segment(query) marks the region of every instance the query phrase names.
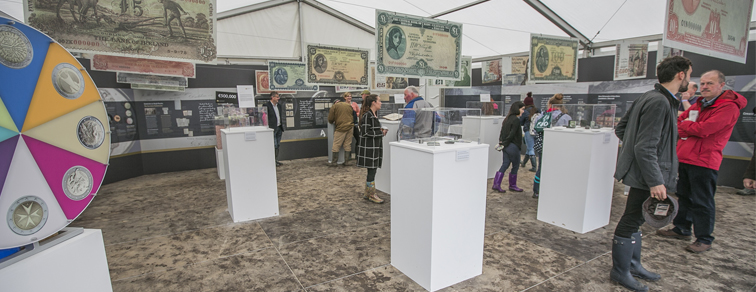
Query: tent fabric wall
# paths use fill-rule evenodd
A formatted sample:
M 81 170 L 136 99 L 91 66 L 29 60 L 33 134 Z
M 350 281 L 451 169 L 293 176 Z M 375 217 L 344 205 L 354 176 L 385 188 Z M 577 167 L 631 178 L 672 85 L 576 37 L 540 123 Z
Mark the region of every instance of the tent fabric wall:
M 312 6 L 303 4 L 302 6 L 303 14 L 303 30 L 305 43 L 318 43 L 324 45 L 330 45 L 348 47 L 354 47 L 370 50 L 370 59 L 375 60 L 375 36 L 359 28 L 330 15 Z
M 259 57 L 266 59 L 300 57 L 301 49 L 299 42 L 299 25 L 298 6 L 296 2 L 293 2 L 224 19 L 217 21 L 218 29 L 218 56 L 253 57 Z

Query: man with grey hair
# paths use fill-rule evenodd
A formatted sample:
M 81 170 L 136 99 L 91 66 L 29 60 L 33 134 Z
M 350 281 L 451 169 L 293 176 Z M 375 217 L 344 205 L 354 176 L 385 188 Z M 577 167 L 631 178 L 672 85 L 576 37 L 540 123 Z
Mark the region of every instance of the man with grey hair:
M 742 110 L 747 104 L 747 100 L 741 95 L 732 90 L 725 90 L 725 75 L 721 72 L 714 69 L 703 74 L 700 79 L 701 98 L 677 118 L 678 138 L 676 150 L 679 160 L 677 191 L 679 210 L 673 222 L 675 227 L 667 230 L 658 230 L 657 234 L 666 237 L 681 239 L 689 239 L 695 234 L 696 240 L 685 248 L 690 252 L 699 253 L 710 250 L 714 239 L 712 235 L 715 222 L 715 196 L 718 173 L 723 157 L 722 153 Z
M 404 91 L 404 99 L 406 103 L 405 109 L 414 109 L 414 111 L 406 111 L 402 119 L 402 123 L 400 133 L 404 139 L 431 137 L 432 133 L 432 120 L 433 116 L 432 112 L 425 112 L 420 110 L 424 108 L 432 108 L 432 105 L 423 99 L 419 94 L 418 89 L 414 86 L 409 86 Z

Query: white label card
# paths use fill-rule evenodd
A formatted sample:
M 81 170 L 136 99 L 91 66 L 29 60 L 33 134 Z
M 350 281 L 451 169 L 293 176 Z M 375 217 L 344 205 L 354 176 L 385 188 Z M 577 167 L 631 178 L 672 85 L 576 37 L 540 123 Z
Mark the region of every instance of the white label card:
M 491 102 L 491 98 L 490 94 L 480 94 L 480 101 L 483 102 Z
M 611 139 L 611 137 L 612 133 L 606 133 L 605 132 L 604 137 L 603 143 L 606 144 L 610 143 Z
M 456 161 L 462 161 L 469 160 L 470 155 L 470 151 L 469 149 L 467 150 L 457 150 L 456 153 Z
M 245 141 L 256 141 L 256 132 L 245 132 Z
M 396 104 L 404 104 L 405 102 L 404 98 L 404 94 L 403 93 L 401 94 L 394 94 L 394 99 Z
M 250 85 L 238 85 L 237 88 L 239 107 L 242 108 L 252 108 L 256 107 L 254 100 L 254 86 Z

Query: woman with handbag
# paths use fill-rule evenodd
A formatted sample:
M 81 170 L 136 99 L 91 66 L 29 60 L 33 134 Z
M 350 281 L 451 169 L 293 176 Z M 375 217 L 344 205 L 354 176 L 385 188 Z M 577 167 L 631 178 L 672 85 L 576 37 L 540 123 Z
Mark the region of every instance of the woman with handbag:
M 373 94 L 364 98 L 361 109 L 359 122 L 360 128 L 360 141 L 357 154 L 357 166 L 367 168 L 367 176 L 365 192 L 363 198 L 377 204 L 385 202 L 376 195 L 375 180 L 377 169 L 381 167 L 383 154 L 382 149 L 382 137 L 386 135 L 387 129 L 382 127 L 377 117 L 376 113 L 381 107 L 381 102 L 377 95 Z
M 492 189 L 501 192 L 507 192 L 501 189 L 501 183 L 504 177 L 504 173 L 511 164 L 512 168 L 509 175 L 509 190 L 517 192 L 524 191 L 516 186 L 517 178 L 517 174 L 520 164 L 520 149 L 522 142 L 522 128 L 520 124 L 519 116 L 523 113 L 525 104 L 520 101 L 516 101 L 511 106 L 508 114 L 502 125 L 499 138 L 499 146 L 497 146 L 497 150 L 501 149 L 503 156 L 503 162 L 499 170 L 495 175 Z

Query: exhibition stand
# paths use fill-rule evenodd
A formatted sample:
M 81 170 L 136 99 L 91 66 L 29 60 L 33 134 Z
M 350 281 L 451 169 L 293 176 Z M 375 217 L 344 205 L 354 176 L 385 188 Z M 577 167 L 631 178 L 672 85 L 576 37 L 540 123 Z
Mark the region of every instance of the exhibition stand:
M 216 156 L 216 162 L 218 175 L 221 180 L 225 180 L 225 169 L 223 149 L 218 149 L 216 146 L 215 150 Z
M 102 233 L 99 229 L 66 228 L 69 230 L 74 229 L 77 234 L 69 238 L 64 238 L 58 242 L 53 238 L 35 245 L 33 250 L 22 250 L 17 254 L 5 259 L 0 264 L 0 290 L 7 291 L 41 292 L 58 291 L 96 292 L 112 291 L 111 282 Z
M 382 118 L 380 121 L 382 127 L 389 129 L 387 133 L 382 139 L 383 151 L 382 167 L 377 170 L 375 180 L 376 189 L 389 195 L 391 191 L 391 156 L 390 145 L 389 143 L 397 141 L 397 134 L 400 122 L 401 121 L 390 121 Z
M 391 264 L 424 288 L 431 291 L 438 290 L 482 274 L 486 202 L 486 165 L 488 161 L 488 144 L 464 143 L 446 144 L 442 141 L 439 147 L 410 141 L 390 142 L 391 162 Z
M 255 126 L 253 127 L 240 127 L 221 130 L 223 147 L 226 189 L 229 212 L 234 222 L 239 222 L 275 216 L 279 215 L 275 162 L 273 130 L 263 126 Z
M 618 148 L 618 140 L 612 128 L 593 129 L 556 127 L 544 130 L 544 145 L 542 161 L 541 180 L 537 217 L 538 220 L 577 232 L 582 234 L 607 225 L 609 223 L 614 183 L 613 175 L 615 170 Z
M 506 117 L 500 116 L 466 116 L 463 121 L 463 127 L 465 127 L 465 134 L 461 137 L 464 139 L 471 139 L 467 137 L 468 133 L 474 133 L 474 127 L 479 127 L 479 134 L 469 135 L 472 137 L 480 137 L 480 142 L 489 145 L 488 153 L 487 178 L 493 178 L 503 163 L 503 159 L 502 152 L 494 150 L 499 142 L 499 136 L 501 129 L 501 125 Z M 471 124 L 468 128 L 467 124 Z

